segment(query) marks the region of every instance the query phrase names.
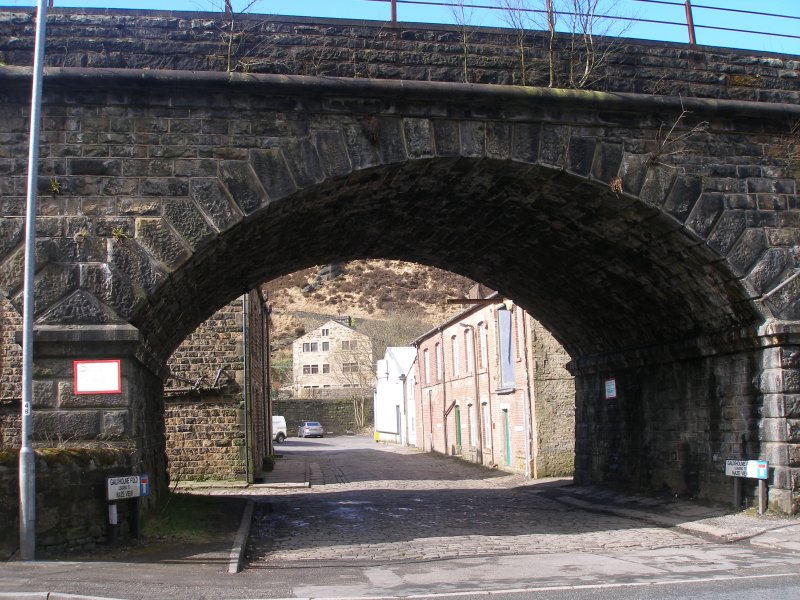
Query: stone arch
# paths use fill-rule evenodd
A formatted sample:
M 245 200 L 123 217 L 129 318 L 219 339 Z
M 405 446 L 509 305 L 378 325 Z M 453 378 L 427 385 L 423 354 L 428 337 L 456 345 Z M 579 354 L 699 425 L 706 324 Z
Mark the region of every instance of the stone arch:
M 63 197 L 111 199 L 107 212 L 81 210 L 58 221 L 62 229 L 41 242 L 37 316 L 40 326 L 135 326 L 141 336 L 137 357 L 155 373 L 186 334 L 218 307 L 265 279 L 326 261 L 373 257 L 413 260 L 454 271 L 487 284 L 517 300 L 548 327 L 573 355 L 580 378 L 578 475 L 585 479 L 624 483 L 619 464 L 647 470 L 637 462 L 637 445 L 655 448 L 650 464 L 671 455 L 668 431 L 636 432 L 645 423 L 658 423 L 661 405 L 679 405 L 670 414 L 699 405 L 691 418 L 676 417 L 675 428 L 693 428 L 675 451 L 674 465 L 659 472 L 661 479 L 677 478 L 683 465 L 704 464 L 704 486 L 721 486 L 714 465 L 715 448 L 731 449 L 730 436 L 750 439 L 747 452 L 765 452 L 758 442 L 783 444 L 774 451 L 786 453 L 785 413 L 775 404 L 775 430 L 759 438 L 758 403 L 794 392 L 781 359 L 759 355 L 762 346 L 783 348 L 795 334 L 800 280 L 790 278 L 796 263 L 797 182 L 771 153 L 765 136 L 779 130 L 787 109 L 705 101 L 530 89 L 498 89 L 473 86 L 216 74 L 193 77 L 141 72 L 95 76 L 99 85 L 86 91 L 87 76 L 64 71 L 53 79 L 48 106 L 58 115 L 80 84 L 84 107 L 70 110 L 64 125 L 97 136 L 122 133 L 135 152 L 106 142 L 107 156 L 46 160 L 42 185 L 54 171 L 63 183 Z M 595 400 L 605 376 L 626 372 L 630 414 L 614 415 L 598 410 Z M 688 109 L 711 122 L 708 134 L 671 142 L 657 133 Z M 5 292 L 17 295 L 20 251 L 9 234 L 1 281 Z M 791 462 L 784 455 L 780 461 L 783 490 L 790 490 Z M 736 374 L 738 388 L 718 383 Z M 791 323 L 786 330 L 768 328 L 780 321 Z M 693 377 L 683 392 L 680 373 Z M 8 231 L 18 232 L 18 222 L 11 218 Z

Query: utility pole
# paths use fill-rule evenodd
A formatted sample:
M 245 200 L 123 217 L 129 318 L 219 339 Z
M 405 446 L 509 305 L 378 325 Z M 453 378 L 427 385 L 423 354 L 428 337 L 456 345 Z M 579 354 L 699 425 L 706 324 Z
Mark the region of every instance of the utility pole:
M 35 561 L 35 457 L 32 446 L 32 405 L 33 330 L 35 261 L 36 215 L 42 85 L 45 48 L 47 6 L 44 0 L 38 0 L 34 62 L 32 76 L 32 88 L 27 187 L 23 308 L 23 337 L 21 447 L 19 456 L 20 528 L 20 552 L 22 560 Z

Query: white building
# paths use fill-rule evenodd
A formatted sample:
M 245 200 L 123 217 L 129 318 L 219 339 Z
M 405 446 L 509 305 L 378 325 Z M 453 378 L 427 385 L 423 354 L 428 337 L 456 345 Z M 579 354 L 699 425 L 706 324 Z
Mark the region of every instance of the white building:
M 374 406 L 375 440 L 417 446 L 416 431 L 416 423 L 417 417 L 414 402 L 414 372 L 412 368 L 416 358 L 416 349 L 412 347 L 387 347 L 384 358 L 377 361 Z

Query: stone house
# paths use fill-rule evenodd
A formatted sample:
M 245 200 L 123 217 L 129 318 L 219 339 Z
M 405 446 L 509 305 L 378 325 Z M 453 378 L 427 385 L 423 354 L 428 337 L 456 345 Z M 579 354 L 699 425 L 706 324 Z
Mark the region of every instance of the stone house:
M 468 308 L 415 340 L 416 358 L 408 392 L 413 398 L 413 409 L 409 409 L 409 422 L 413 413 L 416 440 L 421 449 L 462 457 L 467 460 L 536 478 L 571 475 L 574 469 L 575 395 L 573 378 L 565 368 L 569 356 L 550 334 L 523 309 L 493 292 L 487 299 L 474 299 Z
M 296 340 L 293 344 L 293 362 L 294 392 L 296 398 L 339 398 L 349 396 L 356 392 L 371 396 L 374 378 L 372 349 L 370 338 L 336 319 L 331 319 Z

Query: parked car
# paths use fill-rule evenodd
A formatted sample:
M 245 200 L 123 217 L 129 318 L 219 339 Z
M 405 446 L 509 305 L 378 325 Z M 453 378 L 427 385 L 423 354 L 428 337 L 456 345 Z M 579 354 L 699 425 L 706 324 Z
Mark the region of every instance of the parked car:
M 303 421 L 298 429 L 298 437 L 302 438 L 309 437 L 324 437 L 324 428 L 319 422 L 313 421 Z
M 287 427 L 285 417 L 281 416 L 272 416 L 272 426 L 273 440 L 280 444 L 286 439 L 287 435 Z

